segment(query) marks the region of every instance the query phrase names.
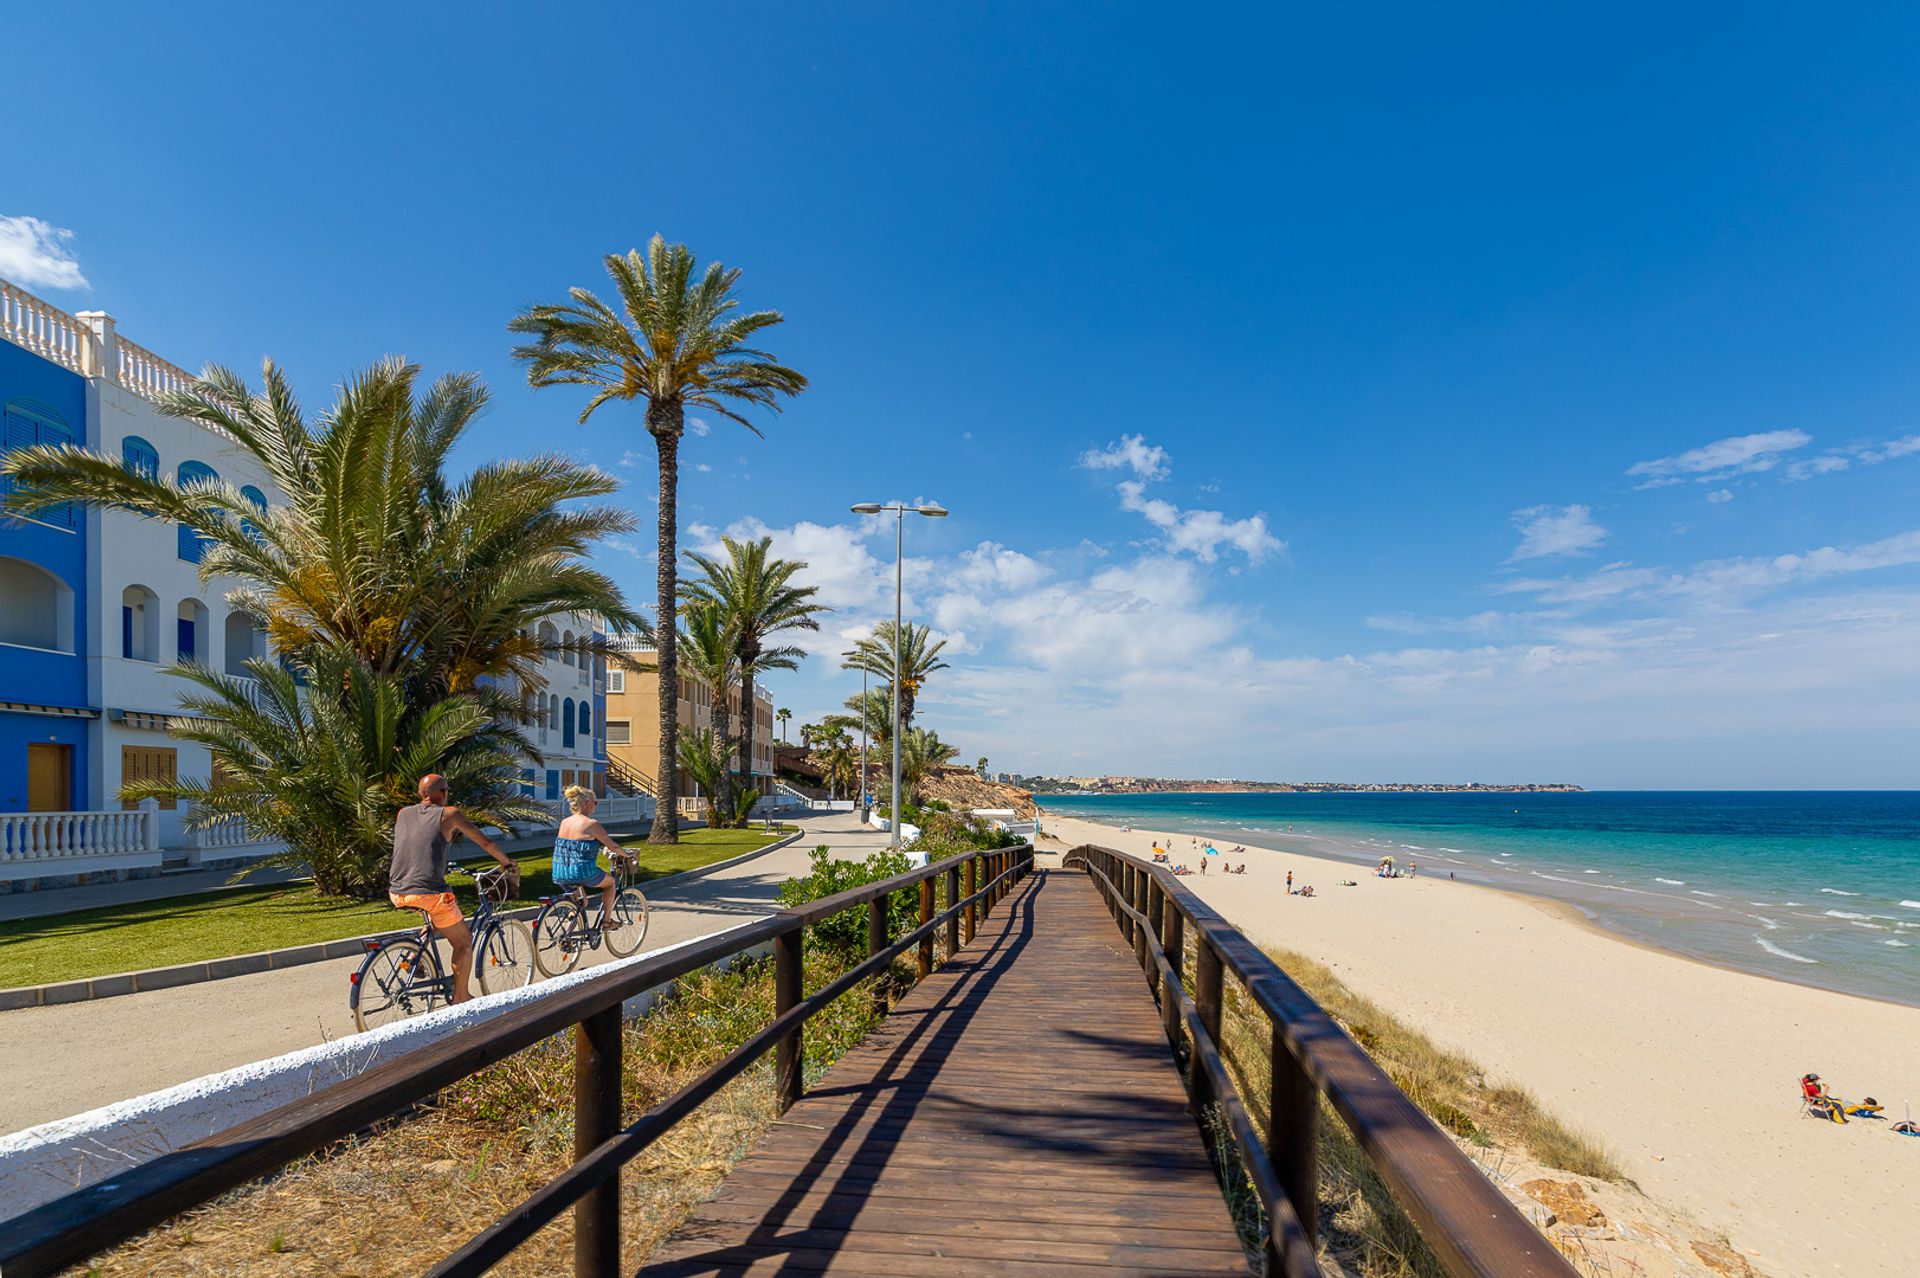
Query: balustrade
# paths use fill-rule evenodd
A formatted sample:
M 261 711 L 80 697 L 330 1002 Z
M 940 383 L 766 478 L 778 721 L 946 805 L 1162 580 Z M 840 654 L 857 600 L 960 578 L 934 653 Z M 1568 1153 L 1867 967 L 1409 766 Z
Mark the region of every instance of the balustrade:
M 130 811 L 6 813 L 0 815 L 0 864 L 131 854 L 157 851 L 158 845 L 156 813 L 134 810 Z
M 92 375 L 93 334 L 89 327 L 74 316 L 7 282 L 0 280 L 0 337 L 83 375 Z

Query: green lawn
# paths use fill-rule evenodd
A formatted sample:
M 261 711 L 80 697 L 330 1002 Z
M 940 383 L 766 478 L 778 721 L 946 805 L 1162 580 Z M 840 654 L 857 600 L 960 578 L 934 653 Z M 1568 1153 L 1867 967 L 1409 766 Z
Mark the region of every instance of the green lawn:
M 403 927 L 416 918 L 385 903 L 320 899 L 307 884 L 242 887 L 34 919 L 0 922 L 0 988 L 105 975 L 338 939 Z M 772 835 L 762 830 L 683 830 L 678 846 L 648 846 L 642 834 L 619 840 L 639 853 L 639 882 L 697 868 L 752 851 L 793 831 L 785 825 Z M 552 893 L 551 850 L 514 853 L 522 868 L 522 895 L 513 905 L 529 905 Z M 452 882 L 466 912 L 471 913 L 475 898 L 469 879 L 458 875 Z M 461 864 L 487 860 L 484 853 L 462 844 Z

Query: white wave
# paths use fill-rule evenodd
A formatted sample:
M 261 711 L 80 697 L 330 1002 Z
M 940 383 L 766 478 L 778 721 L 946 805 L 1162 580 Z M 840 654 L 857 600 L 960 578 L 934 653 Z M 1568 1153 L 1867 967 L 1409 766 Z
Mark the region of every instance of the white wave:
M 1685 881 L 1656 877 L 1655 881 L 1665 884 L 1677 886 L 1685 886 Z
M 1754 916 L 1763 926 L 1770 930 L 1776 930 L 1780 926 L 1778 922 L 1764 916 Z
M 1780 904 L 1786 907 L 1797 907 L 1802 905 L 1803 903 L 1792 901 L 1785 901 Z
M 1602 873 L 1596 869 L 1587 869 L 1582 871 L 1585 874 L 1597 874 Z
M 1860 893 L 1825 887 L 1817 889 L 1823 893 L 1853 897 L 1861 895 Z
M 1690 894 L 1697 896 L 1717 899 L 1719 895 L 1699 890 L 1690 889 Z
M 1770 953 L 1789 960 L 1807 964 L 1817 964 L 1818 960 L 1806 957 L 1781 948 L 1769 942 L 1764 937 L 1756 936 L 1753 938 L 1759 946 Z
M 1910 900 L 1902 900 L 1899 904 L 1904 907 L 1914 909 L 1920 909 L 1920 901 Z
M 1577 882 L 1574 880 L 1555 875 L 1543 873 L 1538 871 L 1528 871 L 1532 876 L 1557 882 L 1570 883 Z
M 1857 921 L 1849 921 L 1849 925 L 1864 929 L 1877 930 L 1889 930 L 1883 925 L 1871 922 Z
M 1888 939 L 1883 942 L 1884 945 L 1891 947 L 1906 948 L 1910 948 L 1909 943 L 1896 939 Z
M 1830 909 L 1823 912 L 1825 916 L 1849 920 L 1865 920 L 1874 916 L 1861 913 Z

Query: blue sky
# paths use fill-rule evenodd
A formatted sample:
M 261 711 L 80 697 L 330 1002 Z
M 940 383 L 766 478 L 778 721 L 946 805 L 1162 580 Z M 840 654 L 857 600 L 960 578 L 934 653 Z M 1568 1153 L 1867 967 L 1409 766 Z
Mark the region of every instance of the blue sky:
M 497 399 L 465 458 L 563 448 L 632 480 L 620 499 L 651 522 L 650 449 L 636 408 L 575 425 L 579 396 L 526 389 L 503 325 L 520 306 L 604 281 L 598 258 L 661 233 L 744 269 L 743 297 L 789 316 L 767 343 L 814 383 L 759 439 L 720 419 L 683 452 L 686 540 L 763 527 L 809 561 L 834 614 L 817 647 L 829 654 L 891 606 L 891 531 L 845 513 L 859 499 L 938 498 L 955 514 L 909 527 L 909 609 L 952 637 L 953 665 L 922 694 L 927 721 L 996 768 L 1330 779 L 1571 780 L 1595 786 L 1912 786 L 1920 702 L 1920 368 L 1920 86 L 1910 69 L 1920 15 L 1856 5 L 1813 22 L 1785 8 L 1222 10 L 1201 18 L 1147 5 L 572 6 L 531 27 L 521 6 L 402 6 L 374 16 L 185 4 L 156 27 L 130 7 L 81 25 L 48 6 L 11 13 L 10 108 L 0 123 L 0 273 L 71 309 L 109 309 L 129 336 L 180 364 L 285 362 L 316 407 L 345 372 L 388 353 L 485 375 Z M 811 718 L 849 691 L 826 657 L 776 685 L 780 702 Z M 637 598 L 652 597 L 646 537 L 603 558 Z

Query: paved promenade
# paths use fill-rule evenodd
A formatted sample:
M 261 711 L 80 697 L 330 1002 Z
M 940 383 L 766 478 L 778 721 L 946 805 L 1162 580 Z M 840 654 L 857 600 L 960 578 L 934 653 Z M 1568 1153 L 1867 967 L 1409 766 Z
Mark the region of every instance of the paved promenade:
M 350 958 L 97 1001 L 0 1013 L 0 1120 L 1 1134 L 354 1033 L 347 1005 L 348 977 L 360 960 Z M 862 857 L 885 846 L 887 835 L 858 826 L 851 814 L 837 813 L 804 819 L 804 836 L 792 845 L 725 868 L 693 872 L 648 892 L 653 906 L 647 949 L 698 937 L 772 911 L 780 882 L 805 872 L 810 849 L 825 842 L 842 855 Z M 605 962 L 608 956 L 602 950 L 585 956 L 583 965 Z M 128 968 L 138 966 L 138 955 L 128 955 Z

